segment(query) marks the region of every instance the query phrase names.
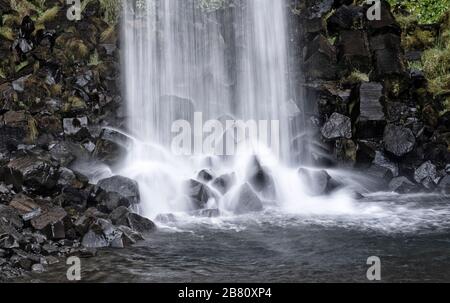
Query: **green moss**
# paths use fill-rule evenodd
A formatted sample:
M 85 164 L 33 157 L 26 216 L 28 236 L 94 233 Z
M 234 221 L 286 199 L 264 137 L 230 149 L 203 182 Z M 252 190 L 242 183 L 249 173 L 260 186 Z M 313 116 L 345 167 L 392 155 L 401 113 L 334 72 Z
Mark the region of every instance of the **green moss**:
M 369 75 L 365 73 L 363 73 L 358 70 L 354 70 L 350 75 L 346 77 L 341 80 L 341 84 L 344 85 L 344 84 L 351 85 L 360 83 L 365 82 L 369 82 Z
M 8 27 L 3 26 L 1 27 L 0 28 L 0 36 L 7 40 L 12 41 L 15 39 L 15 35 L 13 30 L 12 29 Z

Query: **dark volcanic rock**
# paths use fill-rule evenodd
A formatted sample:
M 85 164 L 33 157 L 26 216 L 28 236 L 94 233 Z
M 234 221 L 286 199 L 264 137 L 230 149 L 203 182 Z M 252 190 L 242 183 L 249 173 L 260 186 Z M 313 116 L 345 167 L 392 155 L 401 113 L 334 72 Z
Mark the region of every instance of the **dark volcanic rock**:
M 389 152 L 396 156 L 400 157 L 405 155 L 409 153 L 414 149 L 416 142 L 415 136 L 410 129 L 401 126 L 397 126 L 393 124 L 388 124 L 385 129 L 383 140 L 385 149 Z
M 334 180 L 332 180 L 331 176 L 324 170 L 312 170 L 301 168 L 298 171 L 300 178 L 305 186 L 309 194 L 314 195 L 324 195 L 329 193 L 335 189 L 339 184 Z
M 187 189 L 190 200 L 194 209 L 202 209 L 206 207 L 208 202 L 211 198 L 212 199 L 216 198 L 213 192 L 209 187 L 208 185 L 202 183 L 195 180 L 191 180 L 186 183 L 186 185 Z
M 147 233 L 152 232 L 156 229 L 156 225 L 150 220 L 130 211 L 130 210 L 125 207 L 119 207 L 111 213 L 109 217 L 113 224 L 120 226 L 126 226 L 130 228 L 134 231 L 141 233 Z
M 450 194 L 450 175 L 445 175 L 440 181 L 438 186 L 439 190 L 443 192 L 443 193 Z
M 121 176 L 116 176 L 101 180 L 98 182 L 97 187 L 102 191 L 108 193 L 116 193 L 119 197 L 127 200 L 131 204 L 136 204 L 140 203 L 139 187 L 137 182 L 128 178 Z
M 398 164 L 388 158 L 383 152 L 377 151 L 376 152 L 375 157 L 373 163 L 375 165 L 382 167 L 388 168 L 392 173 L 394 177 L 397 177 L 399 174 L 399 168 Z
M 417 185 L 412 182 L 407 178 L 402 176 L 403 177 L 398 177 L 391 180 L 389 184 L 389 189 L 395 192 L 402 194 L 410 193 L 418 191 Z
M 314 40 L 309 43 L 306 47 L 304 59 L 305 63 L 305 70 L 308 71 L 307 76 L 314 79 L 318 78 L 325 79 L 334 79 L 336 76 L 336 52 L 333 45 L 331 45 L 327 39 L 322 35 L 318 35 Z
M 322 136 L 329 140 L 342 138 L 346 138 L 348 139 L 352 138 L 352 131 L 351 120 L 350 118 L 338 113 L 333 113 L 321 130 Z
M 358 137 L 362 139 L 369 138 L 377 138 L 383 136 L 383 129 L 386 124 L 383 108 L 381 103 L 383 99 L 383 86 L 379 83 L 362 83 L 359 92 L 360 103 L 359 101 L 359 116 L 357 124 L 357 131 Z
M 226 194 L 229 190 L 235 183 L 236 181 L 236 177 L 234 173 L 229 173 L 231 174 L 225 174 L 217 178 L 212 182 L 212 186 L 216 189 L 222 194 Z
M 247 168 L 246 181 L 250 184 L 254 191 L 260 194 L 263 198 L 268 199 L 274 199 L 276 196 L 276 189 L 274 180 L 268 168 L 262 166 L 258 157 L 254 156 L 251 160 Z
M 23 185 L 30 190 L 37 193 L 51 190 L 56 186 L 58 175 L 58 169 L 50 162 L 41 158 L 33 156 L 24 156 L 10 161 L 5 172 L 4 179 L 7 184 L 12 184 L 17 190 L 21 190 Z
M 346 66 L 349 71 L 358 70 L 362 72 L 369 72 L 371 65 L 371 60 L 370 53 L 368 47 L 368 40 L 365 32 L 358 30 L 347 30 L 341 32 L 339 37 L 338 48 L 339 52 L 338 55 L 340 63 Z
M 414 174 L 414 178 L 417 183 L 422 184 L 426 187 L 432 186 L 432 182 L 433 184 L 437 178 L 437 169 L 435 165 L 430 161 L 427 161 L 417 168 Z
M 235 206 L 233 211 L 237 214 L 243 214 L 251 212 L 258 212 L 263 210 L 262 202 L 258 196 L 253 190 L 248 183 L 243 185 L 242 185 L 237 194 L 236 199 Z

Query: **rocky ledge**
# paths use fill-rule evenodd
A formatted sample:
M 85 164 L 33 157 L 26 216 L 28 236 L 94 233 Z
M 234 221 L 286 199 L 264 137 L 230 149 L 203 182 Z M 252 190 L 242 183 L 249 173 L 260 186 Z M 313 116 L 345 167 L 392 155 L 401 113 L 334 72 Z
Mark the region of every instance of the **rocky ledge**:
M 118 136 L 104 127 L 121 127 L 123 119 L 122 100 L 120 92 L 119 65 L 120 51 L 116 23 L 105 17 L 107 13 L 99 1 L 87 1 L 80 21 L 69 21 L 67 15 L 66 0 L 48 0 L 44 2 L 0 0 L 0 242 L 0 281 L 13 278 L 30 271 L 41 272 L 51 265 L 70 255 L 78 255 L 84 257 L 95 255 L 97 247 L 124 247 L 143 239 L 145 234 L 156 229 L 153 222 L 136 214 L 133 210 L 138 210 L 140 201 L 137 183 L 124 177 L 116 176 L 91 184 L 88 177 L 77 171 L 75 163 L 95 161 L 109 165 L 114 165 L 125 150 L 113 137 Z

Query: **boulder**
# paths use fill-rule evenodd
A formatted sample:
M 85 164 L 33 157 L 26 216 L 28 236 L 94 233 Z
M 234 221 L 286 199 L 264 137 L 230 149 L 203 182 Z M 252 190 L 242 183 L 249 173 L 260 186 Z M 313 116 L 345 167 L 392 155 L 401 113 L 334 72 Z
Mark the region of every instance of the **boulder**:
M 344 30 L 349 30 L 362 23 L 363 17 L 364 12 L 362 7 L 353 5 L 345 5 L 345 4 L 338 7 L 335 11 L 327 20 L 327 27 L 329 33 L 336 33 L 341 32 Z
M 214 178 L 214 174 L 211 170 L 207 169 L 202 169 L 197 175 L 197 180 L 201 181 L 199 182 L 204 182 L 206 183 L 212 181 Z
M 446 194 L 450 194 L 450 175 L 445 175 L 440 181 L 438 185 L 438 189 L 444 193 Z
M 380 181 L 382 186 L 386 185 L 392 180 L 393 176 L 392 172 L 389 168 L 383 167 L 376 165 L 372 165 L 366 170 L 365 171 L 367 175 L 371 177 L 375 180 Z
M 247 167 L 246 179 L 247 183 L 251 185 L 255 192 L 256 192 L 266 199 L 274 199 L 276 196 L 276 189 L 274 180 L 268 168 L 261 165 L 260 161 L 257 156 L 254 156 Z
M 202 209 L 206 207 L 208 202 L 211 199 L 215 199 L 216 197 L 212 190 L 210 189 L 208 185 L 205 184 L 195 180 L 191 179 L 190 181 L 186 182 L 186 187 L 188 195 L 194 209 Z
M 379 83 L 365 83 L 361 84 L 359 91 L 359 117 L 357 123 L 357 136 L 362 139 L 373 138 L 377 138 L 383 136 L 383 130 L 386 124 L 382 103 L 383 99 L 383 86 Z
M 58 177 L 58 169 L 51 162 L 35 156 L 24 156 L 11 160 L 9 163 L 4 177 L 6 184 L 12 184 L 17 190 L 21 190 L 24 185 L 27 189 L 36 193 L 44 192 L 52 190 L 56 185 Z
M 338 113 L 333 113 L 321 130 L 322 136 L 328 140 L 338 139 L 341 138 L 345 138 L 350 139 L 352 136 L 352 132 L 351 119 L 348 117 Z
M 229 173 L 231 174 L 226 174 L 222 175 L 217 178 L 212 182 L 212 186 L 216 189 L 222 194 L 226 194 L 235 183 L 236 181 L 236 177 L 234 173 Z
M 95 147 L 93 153 L 93 157 L 100 161 L 101 161 L 108 165 L 115 165 L 126 155 L 127 151 L 126 147 L 129 143 L 127 137 L 115 131 L 108 129 L 103 129 L 98 140 L 96 142 Z
M 338 182 L 332 179 L 330 175 L 324 170 L 312 170 L 304 168 L 300 168 L 298 171 L 299 176 L 308 193 L 308 194 L 316 196 L 328 194 L 338 187 Z
M 121 176 L 113 176 L 113 177 L 100 180 L 97 185 L 98 189 L 102 192 L 112 194 L 117 194 L 121 199 L 125 199 L 131 205 L 140 204 L 140 199 L 139 186 L 137 182 L 128 178 Z
M 403 60 L 401 46 L 401 41 L 400 36 L 392 33 L 388 33 L 375 36 L 370 39 L 370 43 L 371 49 L 374 55 L 375 60 L 376 74 L 380 79 L 387 76 L 392 75 L 403 75 L 405 70 Z
M 106 247 L 123 248 L 124 246 L 122 238 L 123 232 L 119 228 L 115 227 L 112 223 L 107 220 L 103 219 L 97 219 L 96 222 L 91 225 L 90 229 L 83 237 L 82 241 L 82 245 L 87 248 L 101 248 Z
M 391 180 L 389 184 L 389 189 L 392 191 L 402 194 L 412 193 L 417 191 L 417 185 L 412 182 L 407 178 L 403 176 L 399 177 L 397 177 Z
M 88 127 L 88 121 L 87 117 L 81 117 L 77 118 L 67 118 L 63 119 L 63 124 L 64 132 L 65 134 L 70 136 L 75 135 L 83 129 Z
M 414 178 L 417 183 L 425 185 L 427 188 L 427 185 L 431 185 L 437 178 L 437 169 L 435 165 L 430 161 L 427 161 L 420 166 L 416 169 L 414 174 Z
M 261 200 L 256 193 L 248 183 L 246 183 L 240 187 L 235 198 L 236 198 L 235 205 L 233 211 L 237 214 L 244 214 L 252 212 L 258 212 L 263 210 L 263 205 Z
M 322 35 L 318 35 L 312 41 L 308 43 L 305 49 L 304 59 L 305 65 L 304 70 L 308 71 L 307 76 L 309 78 L 316 79 L 320 79 L 331 80 L 336 78 L 336 52 L 334 46 L 330 44 L 327 38 Z
M 341 32 L 339 36 L 338 47 L 338 57 L 341 64 L 351 71 L 356 70 L 367 73 L 370 71 L 371 65 L 371 61 L 370 52 L 368 48 L 368 40 L 365 32 L 358 30 L 346 30 Z
M 23 220 L 25 221 L 29 221 L 41 215 L 42 211 L 41 207 L 37 204 L 35 203 L 33 199 L 23 194 L 17 194 L 11 201 L 9 205 L 13 208 L 17 210 L 17 212 L 21 215 Z
M 388 124 L 384 131 L 383 142 L 385 150 L 396 156 L 401 157 L 413 151 L 416 144 L 416 140 L 414 135 L 411 130 L 402 126 L 398 126 L 393 124 Z
M 373 159 L 373 164 L 382 167 L 388 168 L 392 173 L 395 178 L 399 175 L 399 168 L 398 164 L 388 158 L 384 153 L 380 151 L 376 151 L 374 161 Z
M 42 210 L 42 213 L 38 216 L 32 219 L 31 222 L 32 226 L 37 230 L 42 230 L 47 227 L 49 227 L 53 229 L 57 223 L 61 222 L 67 215 L 66 211 L 61 207 L 57 206 L 53 207 L 45 208 L 41 206 Z
M 111 213 L 109 217 L 113 224 L 120 226 L 126 226 L 130 228 L 134 231 L 141 233 L 147 233 L 155 231 L 156 225 L 150 220 L 130 211 L 128 208 L 122 206 L 116 209 Z

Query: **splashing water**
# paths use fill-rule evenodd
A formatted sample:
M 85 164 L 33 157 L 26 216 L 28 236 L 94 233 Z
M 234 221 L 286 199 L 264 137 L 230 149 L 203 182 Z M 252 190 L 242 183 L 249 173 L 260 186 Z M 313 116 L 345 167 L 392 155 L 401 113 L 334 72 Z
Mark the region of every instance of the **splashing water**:
M 285 7 L 283 1 L 263 0 L 248 0 L 236 2 L 234 7 L 209 11 L 202 10 L 198 0 L 146 0 L 144 6 L 136 7 L 129 3 L 125 5 L 124 25 L 124 63 L 127 101 L 129 116 L 129 132 L 136 138 L 120 173 L 138 181 L 141 189 L 143 214 L 150 217 L 163 213 L 190 211 L 190 204 L 184 189 L 185 181 L 195 177 L 198 172 L 206 167 L 211 168 L 217 176 L 227 173 L 234 173 L 237 183 L 225 196 L 217 194 L 215 200 L 208 202 L 208 207 L 221 209 L 225 213 L 232 208 L 238 188 L 246 182 L 246 169 L 256 153 L 262 166 L 268 169 L 274 181 L 276 196 L 269 199 L 262 197 L 266 206 L 275 205 L 297 212 L 320 212 L 339 213 L 352 211 L 352 202 L 348 195 L 341 191 L 330 197 L 310 197 L 296 170 L 288 166 L 292 158 L 290 143 L 293 138 L 288 88 L 287 49 Z M 172 153 L 171 146 L 173 122 L 181 119 L 193 124 L 195 112 L 201 112 L 204 118 L 223 120 L 230 117 L 247 121 L 278 121 L 279 132 L 269 140 L 277 139 L 276 144 L 269 145 L 267 140 L 262 142 L 261 135 L 249 134 L 250 140 L 236 143 L 240 151 L 233 157 L 223 157 L 210 154 L 198 154 L 180 157 Z

